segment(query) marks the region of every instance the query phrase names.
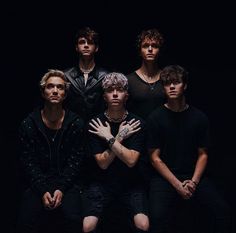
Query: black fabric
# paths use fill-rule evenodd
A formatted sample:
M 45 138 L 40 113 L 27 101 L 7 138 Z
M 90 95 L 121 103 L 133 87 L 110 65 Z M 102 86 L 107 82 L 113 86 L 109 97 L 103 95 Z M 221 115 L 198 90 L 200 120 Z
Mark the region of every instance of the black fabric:
M 102 80 L 108 71 L 104 69 L 97 66 L 93 69 L 93 71 L 88 74 L 88 79 L 86 85 L 85 84 L 83 74 L 77 66 L 76 66 L 69 69 L 65 70 L 65 74 L 68 79 L 71 83 L 65 102 L 65 106 L 74 112 L 76 112 L 85 121 L 87 121 L 101 112 L 105 108 L 105 104 L 103 99 Z
M 209 124 L 206 115 L 199 110 L 191 106 L 183 112 L 174 112 L 170 110 L 164 106 L 161 106 L 153 112 L 150 116 L 148 120 L 148 148 L 159 148 L 161 151 L 161 158 L 171 171 L 176 174 L 188 174 L 193 172 L 195 167 L 196 162 L 198 157 L 198 148 L 209 148 Z M 158 174 L 156 171 L 155 173 L 157 176 Z
M 42 204 L 42 200 L 34 190 L 30 189 L 25 191 L 22 197 L 21 203 L 21 207 L 19 211 L 17 224 L 16 231 L 18 233 L 38 233 L 40 229 L 43 232 L 49 232 L 48 229 L 53 229 L 53 231 L 60 228 L 63 229 L 63 232 L 70 233 L 78 233 L 82 231 L 82 209 L 81 205 L 80 188 L 77 186 L 72 187 L 74 188 L 69 189 L 63 197 L 61 206 L 53 210 L 46 210 Z
M 127 74 L 129 89 L 129 96 L 127 108 L 133 113 L 141 117 L 145 120 L 147 120 L 148 115 L 154 110 L 161 105 L 165 103 L 165 95 L 163 91 L 163 87 L 158 79 L 155 83 L 150 85 L 139 77 L 136 72 L 134 72 L 128 75 Z M 153 90 L 150 89 L 153 88 Z
M 115 157 L 111 164 L 107 169 L 103 170 L 97 165 L 94 169 L 95 175 L 94 177 L 95 181 L 101 181 L 105 183 L 121 186 L 130 186 L 131 184 L 135 184 L 140 183 L 140 180 L 136 177 L 140 177 L 139 170 L 138 172 L 137 165 L 131 168 L 130 168 L 123 162 L 119 158 Z M 145 124 L 142 119 L 135 115 L 130 112 L 125 120 L 128 121 L 132 119 L 140 120 L 141 122 L 140 127 L 142 128 L 139 131 L 123 141 L 122 143 L 126 148 L 134 150 L 140 152 L 140 156 L 142 156 L 144 151 L 145 131 Z M 109 148 L 107 142 L 94 134 L 90 133 L 89 135 L 90 147 L 90 155 L 95 159 L 95 155 L 103 152 Z M 109 122 L 103 113 L 94 118 L 99 118 L 105 126 L 105 121 L 108 121 L 111 127 L 111 132 L 114 137 L 117 135 L 120 123 Z
M 208 225 L 213 224 L 208 228 L 214 228 L 213 232 L 220 233 L 231 233 L 231 215 L 229 206 L 219 194 L 217 189 L 209 179 L 205 177 L 201 179 L 193 196 L 190 200 L 183 200 L 180 196 L 172 186 L 165 179 L 160 177 L 157 177 L 152 179 L 150 187 L 150 193 L 149 197 L 150 207 L 150 233 L 161 233 L 174 232 L 171 231 L 174 220 L 176 218 L 180 215 L 183 210 L 184 205 L 189 205 L 190 208 L 195 206 L 192 204 L 196 204 L 200 207 L 201 215 L 206 212 L 210 213 L 208 216 L 213 218 L 213 222 L 208 220 Z M 178 178 L 182 181 L 191 178 L 190 174 L 189 176 L 179 176 Z M 181 227 L 186 229 L 186 225 L 188 222 L 187 220 Z M 192 229 L 197 226 L 191 226 Z M 187 231 L 190 229 L 188 227 Z
M 66 111 L 60 134 L 58 136 L 58 143 L 56 151 L 52 149 L 52 144 L 50 143 L 46 133 L 44 124 L 41 118 L 40 109 L 37 109 L 27 117 L 22 123 L 19 129 L 20 157 L 21 170 L 25 175 L 25 186 L 33 188 L 41 197 L 44 193 L 48 191 L 52 193 L 57 189 L 61 190 L 63 193 L 72 186 L 74 182 L 80 183 L 79 172 L 83 164 L 84 156 L 84 134 L 83 130 L 84 124 L 82 120 L 76 114 L 69 111 Z M 52 155 L 53 150 L 56 154 Z

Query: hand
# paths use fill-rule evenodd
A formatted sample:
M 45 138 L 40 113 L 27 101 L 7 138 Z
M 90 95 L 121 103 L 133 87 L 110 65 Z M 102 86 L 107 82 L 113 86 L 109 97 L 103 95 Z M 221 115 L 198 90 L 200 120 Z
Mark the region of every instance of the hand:
M 183 187 L 187 188 L 192 194 L 195 192 L 197 186 L 196 182 L 195 182 L 191 180 L 187 180 L 183 181 Z
M 63 194 L 60 190 L 55 190 L 54 193 L 53 198 L 54 204 L 53 209 L 54 209 L 61 205 Z
M 53 209 L 54 203 L 54 201 L 50 193 L 48 192 L 46 192 L 43 196 L 42 198 L 43 204 L 45 208 L 50 210 Z
M 186 187 L 185 187 L 184 183 L 182 183 L 180 182 L 176 189 L 176 190 L 181 197 L 186 200 L 190 199 L 191 198 L 193 193 Z
M 131 119 L 133 120 L 128 121 L 130 122 L 124 121 L 120 124 L 118 133 L 116 137 L 120 142 L 134 134 L 136 132 L 140 130 L 141 129 L 140 124 L 140 120 L 135 121 L 135 119 Z
M 95 134 L 104 139 L 107 141 L 114 136 L 111 133 L 111 129 L 109 124 L 106 120 L 105 125 L 105 127 L 100 120 L 100 118 L 99 120 L 98 117 L 96 122 L 93 118 L 89 124 L 94 130 L 89 130 L 89 132 Z

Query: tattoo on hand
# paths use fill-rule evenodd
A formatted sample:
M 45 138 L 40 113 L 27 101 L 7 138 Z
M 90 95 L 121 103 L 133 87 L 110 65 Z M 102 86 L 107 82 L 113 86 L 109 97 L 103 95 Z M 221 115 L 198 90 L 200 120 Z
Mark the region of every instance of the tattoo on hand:
M 123 138 L 128 135 L 127 134 L 129 131 L 129 129 L 127 128 L 125 128 L 121 130 L 119 134 L 119 137 L 122 138 L 123 136 Z

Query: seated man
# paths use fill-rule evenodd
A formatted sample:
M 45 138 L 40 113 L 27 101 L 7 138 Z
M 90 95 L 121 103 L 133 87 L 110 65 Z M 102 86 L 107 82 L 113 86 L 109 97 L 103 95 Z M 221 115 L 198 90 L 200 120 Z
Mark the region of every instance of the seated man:
M 39 227 L 42 222 L 41 220 L 52 214 L 62 213 L 65 228 L 64 232 L 77 233 L 82 230 L 81 223 L 80 193 L 79 186 L 75 184 L 78 180 L 78 176 L 84 155 L 83 148 L 83 121 L 74 113 L 64 110 L 62 105 L 65 98 L 69 85 L 63 72 L 58 70 L 51 70 L 44 75 L 40 82 L 41 92 L 44 101 L 44 105 L 38 108 L 25 119 L 20 126 L 19 133 L 21 149 L 21 154 L 20 159 L 23 171 L 25 175 L 27 186 L 22 199 L 17 228 L 17 232 L 22 233 L 37 232 Z
M 104 209 L 113 201 L 120 201 L 127 209 L 134 225 L 135 232 L 144 232 L 148 231 L 149 225 L 149 221 L 147 215 L 147 203 L 144 189 L 136 164 L 144 149 L 144 124 L 141 119 L 126 110 L 125 106 L 128 96 L 128 84 L 127 79 L 122 73 L 109 73 L 103 80 L 102 85 L 104 92 L 104 98 L 107 105 L 105 112 L 92 119 L 89 124 L 91 154 L 95 159 L 97 164 L 95 168 L 96 175 L 91 185 L 85 192 L 86 201 L 85 203 L 85 217 L 83 221 L 83 228 L 84 232 L 93 232 L 97 225 L 99 219 L 103 213 Z
M 187 104 L 184 92 L 187 87 L 187 73 L 181 66 L 168 66 L 163 69 L 160 75 L 160 79 L 167 97 L 167 103 L 157 109 L 149 116 L 148 123 L 148 145 L 154 172 L 150 186 L 150 210 L 151 232 L 156 233 L 164 233 L 169 232 L 170 221 L 174 208 L 178 204 L 185 200 L 193 200 L 203 205 L 204 209 L 208 209 L 215 218 L 214 233 L 230 233 L 230 219 L 229 207 L 226 202 L 222 199 L 213 185 L 210 181 L 204 174 L 208 158 L 208 120 L 205 114 L 196 108 Z M 194 231 L 189 228 L 189 232 Z

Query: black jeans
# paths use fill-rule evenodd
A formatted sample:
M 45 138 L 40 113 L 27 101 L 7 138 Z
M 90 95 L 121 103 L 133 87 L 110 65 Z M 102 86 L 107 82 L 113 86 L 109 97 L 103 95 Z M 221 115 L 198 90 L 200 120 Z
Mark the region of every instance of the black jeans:
M 54 210 L 46 210 L 43 205 L 41 198 L 34 191 L 30 189 L 26 190 L 23 196 L 19 213 L 18 217 L 17 228 L 17 233 L 32 233 L 39 232 L 39 229 L 46 223 L 50 225 L 50 228 L 54 227 L 53 224 L 58 223 L 60 224 L 56 228 L 63 227 L 63 232 L 70 233 L 78 233 L 82 231 L 81 201 L 79 187 L 76 186 L 71 189 L 67 191 L 63 197 L 61 206 L 60 206 Z
M 182 199 L 180 195 L 176 191 L 166 180 L 160 177 L 156 177 L 151 180 L 150 191 L 149 195 L 150 217 L 150 232 L 155 233 L 166 233 L 170 231 L 170 221 L 176 217 L 176 207 L 182 202 L 194 202 L 202 206 L 201 210 L 204 212 L 207 211 L 214 217 L 214 228 L 213 233 L 230 233 L 231 227 L 231 220 L 230 209 L 227 203 L 224 201 L 208 178 L 203 178 L 198 185 L 196 190 L 193 196 L 190 200 L 186 200 Z M 193 229 L 189 229 L 189 232 L 193 232 Z M 183 180 L 184 180 L 190 177 L 184 177 Z

